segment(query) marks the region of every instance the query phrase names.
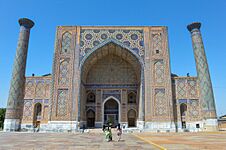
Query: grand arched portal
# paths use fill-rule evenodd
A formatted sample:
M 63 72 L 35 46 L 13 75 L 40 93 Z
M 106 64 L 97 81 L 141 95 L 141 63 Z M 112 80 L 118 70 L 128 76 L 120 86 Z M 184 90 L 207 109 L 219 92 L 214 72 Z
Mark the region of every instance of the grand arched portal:
M 95 125 L 96 127 L 100 126 L 104 123 L 110 122 L 115 126 L 118 122 L 128 124 L 127 113 L 127 108 L 134 108 L 138 113 L 139 103 L 139 98 L 141 86 L 142 67 L 137 57 L 129 50 L 120 46 L 114 42 L 110 42 L 100 48 L 95 50 L 82 62 L 81 67 L 81 80 L 80 97 L 81 119 L 80 121 L 85 123 L 88 125 L 87 115 L 85 112 L 89 109 L 95 110 Z M 135 99 L 138 103 L 128 103 L 128 97 L 131 92 L 135 93 L 136 96 Z M 95 97 L 95 101 L 86 101 L 90 96 L 91 92 Z M 114 97 L 110 99 L 110 97 Z M 118 111 L 121 110 L 121 112 Z

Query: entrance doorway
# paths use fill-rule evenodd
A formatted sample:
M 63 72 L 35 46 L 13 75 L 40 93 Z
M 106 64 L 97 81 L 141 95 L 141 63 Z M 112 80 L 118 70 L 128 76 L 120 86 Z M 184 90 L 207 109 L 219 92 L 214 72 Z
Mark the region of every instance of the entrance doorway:
M 129 109 L 128 116 L 128 127 L 135 127 L 136 125 L 136 114 L 135 110 L 131 109 L 130 111 Z
M 35 127 L 36 127 L 40 126 L 40 122 L 42 118 L 41 115 L 42 117 L 42 105 L 40 103 L 36 103 L 34 107 L 34 118 L 33 122 Z
M 186 117 L 187 109 L 187 105 L 183 103 L 180 105 L 181 121 L 182 127 L 184 130 L 186 127 Z
M 87 112 L 87 127 L 91 128 L 89 127 L 95 127 L 95 112 L 94 111 L 89 109 Z
M 116 126 L 119 122 L 119 112 L 118 108 L 119 110 L 118 102 L 112 98 L 108 100 L 107 100 L 104 105 L 104 124 L 111 124 L 112 126 Z

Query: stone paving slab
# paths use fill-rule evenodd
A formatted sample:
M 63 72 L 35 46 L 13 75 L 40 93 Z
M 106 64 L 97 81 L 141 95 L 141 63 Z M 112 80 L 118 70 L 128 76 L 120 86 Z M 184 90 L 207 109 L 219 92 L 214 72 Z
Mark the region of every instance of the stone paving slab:
M 122 136 L 122 140 L 118 142 L 116 138 L 118 136 L 114 135 L 113 136 L 113 140 L 112 142 L 108 142 L 104 141 L 104 135 L 101 133 L 45 133 L 20 133 L 16 132 L 12 133 L 0 132 L 0 150 L 8 150 L 12 149 L 19 150 L 50 150 L 54 149 L 65 150 L 92 150 L 90 149 L 94 150 L 98 149 L 103 150 L 143 150 L 141 149 L 148 150 L 154 150 L 157 148 L 148 143 L 137 138 L 131 134 L 123 134 Z

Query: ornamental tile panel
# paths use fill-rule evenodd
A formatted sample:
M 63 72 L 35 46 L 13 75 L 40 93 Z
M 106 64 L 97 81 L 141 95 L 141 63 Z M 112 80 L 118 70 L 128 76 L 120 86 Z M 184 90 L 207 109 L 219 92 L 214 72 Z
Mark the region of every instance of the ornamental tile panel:
M 35 98 L 34 103 L 43 103 L 43 100 L 41 99 L 36 99 Z
M 196 80 L 187 80 L 187 87 L 188 97 L 190 98 L 194 98 L 198 97 L 197 86 L 197 84 Z
M 163 53 L 162 50 L 163 49 L 162 46 L 162 34 L 160 33 L 153 33 L 152 36 L 152 47 L 154 51 L 154 54 L 162 54 Z
M 154 65 L 155 78 L 155 82 L 158 84 L 160 84 L 164 82 L 165 81 L 164 72 L 164 64 L 163 60 L 156 60 L 155 64 Z
M 192 120 L 194 120 L 198 118 L 199 116 L 199 100 L 197 99 L 192 99 L 194 100 L 189 100 L 190 103 L 189 107 L 189 111 L 191 119 Z
M 68 94 L 68 90 L 58 90 L 57 103 L 57 116 L 66 116 L 67 114 L 67 106 Z
M 185 103 L 186 104 L 188 100 L 186 99 L 179 99 L 178 102 L 180 104 Z
M 144 45 L 143 30 L 139 30 L 117 29 L 83 29 L 81 30 L 80 45 L 80 55 L 82 58 L 93 49 L 96 47 L 101 46 L 104 42 L 109 41 L 112 39 L 115 40 L 125 47 L 126 47 L 138 54 L 138 55 L 143 57 L 144 53 Z
M 175 82 L 177 83 L 176 90 L 177 94 L 175 95 L 177 95 L 177 99 L 183 98 L 181 99 L 186 98 L 186 80 L 182 79 L 179 79 Z
M 65 32 L 63 35 L 62 40 L 62 47 L 60 53 L 63 54 L 67 54 L 71 53 L 71 44 L 72 38 L 71 40 L 72 36 L 69 32 Z
M 25 87 L 25 96 L 26 98 L 30 98 L 33 97 L 35 89 L 34 86 L 34 82 L 32 81 L 27 81 Z
M 45 94 L 45 90 L 44 81 L 41 80 L 40 82 L 39 80 L 35 82 L 37 83 L 36 87 L 36 96 L 34 97 L 39 98 L 40 98 L 44 96 Z
M 62 59 L 60 63 L 59 78 L 59 84 L 62 86 L 67 86 L 69 82 L 69 59 Z
M 33 110 L 32 106 L 33 108 L 32 104 L 32 100 L 30 99 L 28 100 L 24 100 L 24 105 L 23 116 L 23 120 L 30 120 L 33 118 L 33 114 L 32 111 Z
M 44 104 L 48 104 L 49 103 L 49 99 L 45 99 L 44 102 Z
M 114 97 L 120 101 L 121 101 L 121 91 L 119 90 L 104 90 L 103 92 L 102 99 L 103 101 L 109 97 L 111 96 Z
M 155 89 L 154 107 L 155 111 L 155 116 L 165 116 L 167 113 L 167 100 L 165 94 L 165 89 Z

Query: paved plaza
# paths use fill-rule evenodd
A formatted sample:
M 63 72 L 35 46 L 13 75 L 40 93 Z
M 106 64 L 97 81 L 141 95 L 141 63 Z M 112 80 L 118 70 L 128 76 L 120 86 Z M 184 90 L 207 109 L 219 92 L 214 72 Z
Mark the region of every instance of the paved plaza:
M 151 143 L 157 146 L 161 146 L 163 148 L 170 150 L 226 150 L 226 132 L 221 131 L 223 132 L 193 132 L 173 133 L 142 133 L 136 134 L 139 138 Z
M 141 149 L 148 150 L 168 149 L 171 150 L 193 150 L 208 149 L 219 150 L 226 149 L 226 132 L 198 133 L 124 133 L 121 141 L 117 142 L 116 133 L 113 133 L 113 142 L 108 142 L 104 141 L 104 135 L 100 132 L 80 133 L 10 133 L 0 132 L 0 150 L 7 150 L 14 149 L 18 150 L 22 149 L 28 150 L 32 149 L 36 150 L 49 149 L 59 149 L 88 150 L 90 149 L 94 150 L 98 149 L 107 150 L 143 150 Z

